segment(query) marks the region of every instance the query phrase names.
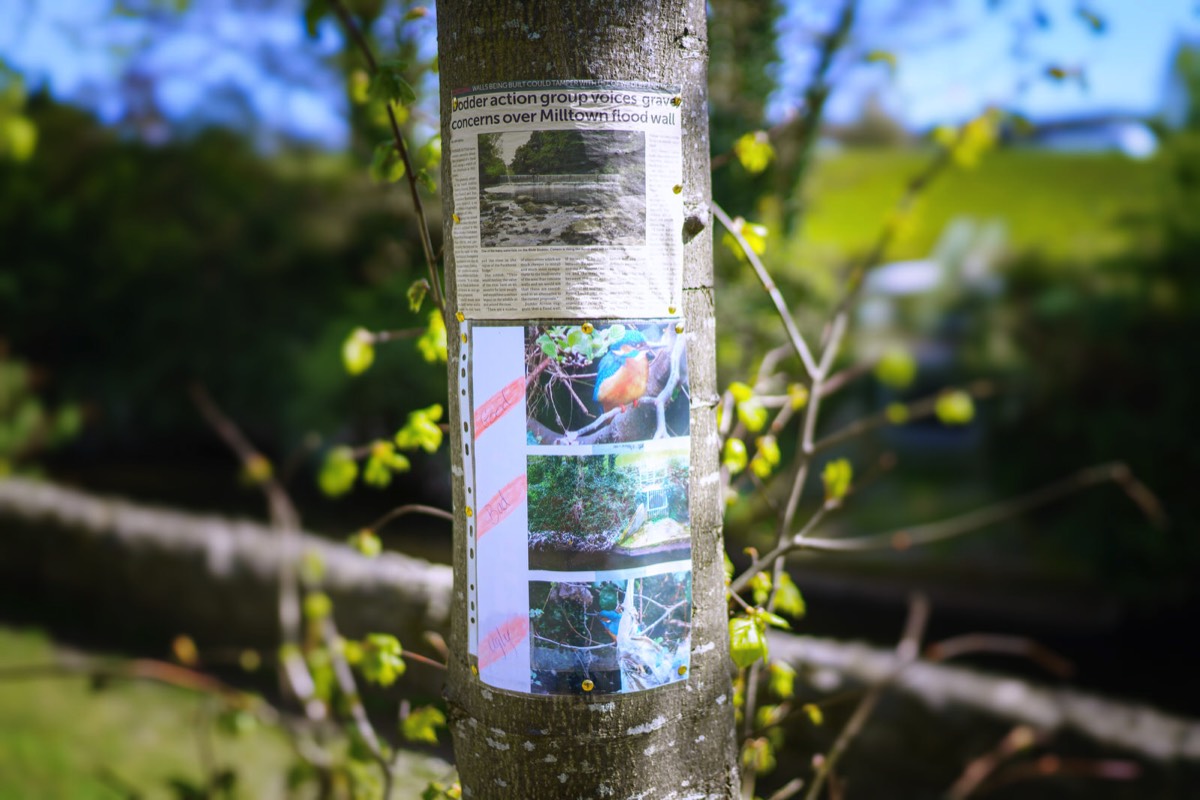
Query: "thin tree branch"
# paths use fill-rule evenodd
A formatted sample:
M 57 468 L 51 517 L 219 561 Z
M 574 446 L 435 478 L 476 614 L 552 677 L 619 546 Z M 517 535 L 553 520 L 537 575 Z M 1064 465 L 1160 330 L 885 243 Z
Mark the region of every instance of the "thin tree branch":
M 780 544 L 766 555 L 754 561 L 730 587 L 733 592 L 744 587 L 753 575 L 767 566 L 774 558 L 802 549 L 820 552 L 858 552 L 883 549 L 905 549 L 957 537 L 1022 514 L 1078 491 L 1110 481 L 1118 484 L 1155 526 L 1164 527 L 1168 521 L 1156 496 L 1130 473 L 1127 466 L 1120 462 L 1112 462 L 1081 470 L 1061 480 L 1027 494 L 944 520 L 888 532 L 841 539 L 815 538 L 804 535 L 811 524 L 790 540 Z
M 798 778 L 794 778 L 770 796 L 767 800 L 788 800 L 798 794 L 804 785 L 804 781 Z
M 1084 469 L 1056 482 L 1024 495 L 944 520 L 895 531 L 845 539 L 808 539 L 797 541 L 795 547 L 828 552 L 854 552 L 890 548 L 901 549 L 953 538 L 1022 514 L 1078 491 L 1108 482 L 1119 484 L 1155 526 L 1163 526 L 1168 522 L 1157 499 L 1146 487 L 1134 478 L 1122 462 L 1112 462 Z
M 836 507 L 829 504 L 823 504 L 809 519 L 803 528 L 794 536 L 788 540 L 779 543 L 765 555 L 755 558 L 751 565 L 744 570 L 729 586 L 729 591 L 735 595 L 745 588 L 754 575 L 771 565 L 777 559 L 796 549 L 796 540 L 805 539 L 808 532 L 814 529 L 823 519 L 826 513 Z
M 1031 747 L 1036 743 L 1046 738 L 1044 734 L 1040 735 L 1027 725 L 1017 725 L 1010 730 L 993 749 L 969 762 L 959 777 L 946 793 L 947 800 L 965 800 L 972 794 L 1006 761 L 1016 754 Z
M 848 41 L 857 10 L 857 0 L 846 0 L 842 6 L 838 19 L 832 31 L 823 36 L 813 74 L 807 85 L 804 100 L 804 112 L 800 119 L 800 127 L 797 137 L 800 147 L 795 172 L 794 184 L 787 193 L 790 214 L 786 214 L 788 230 L 797 230 L 803 219 L 803 196 L 800 188 L 805 181 L 824 115 L 824 108 L 831 91 L 829 77 L 835 58 Z
M 410 514 L 420 514 L 452 522 L 454 518 L 452 513 L 436 507 L 420 504 L 408 504 L 392 509 L 369 525 L 367 529 L 377 533 L 387 524 L 397 518 Z
M 823 386 L 822 397 L 827 397 L 837 392 L 858 378 L 870 373 L 875 365 L 871 363 L 862 363 L 844 369 L 827 378 Z
M 859 734 L 878 703 L 891 679 L 873 686 L 863 698 L 817 769 L 805 798 L 809 800 L 819 800 L 823 786 L 854 739 Z M 898 662 L 897 673 L 917 657 L 920 649 L 919 644 L 927 623 L 930 609 L 928 600 L 923 594 L 915 594 L 910 597 L 909 608 L 903 635 L 896 649 Z
M 925 649 L 924 658 L 936 662 L 978 653 L 991 653 L 1011 655 L 1026 658 L 1059 678 L 1068 679 L 1074 674 L 1075 668 L 1072 662 L 1045 646 L 1025 637 L 996 634 L 973 633 L 957 636 L 931 644 Z
M 405 172 L 414 208 L 418 218 L 419 236 L 428 271 L 434 301 L 444 318 L 446 309 L 426 214 L 418 189 L 417 177 L 414 172 L 407 146 L 389 98 L 385 100 L 385 107 L 396 148 L 405 167 Z M 378 65 L 368 41 L 342 0 L 330 0 L 330 4 L 346 31 L 366 61 L 370 73 L 373 77 L 378 71 Z
M 323 637 L 340 693 L 347 706 L 354 728 L 380 767 L 383 777 L 383 785 L 382 796 L 383 800 L 390 800 L 394 778 L 392 765 L 384 753 L 377 735 L 368 717 L 357 688 L 353 672 L 345 657 L 333 618 L 330 614 L 323 619 L 322 630 Z
M 929 162 L 923 170 L 910 179 L 903 193 L 894 206 L 891 213 L 894 218 L 884 225 L 873 245 L 856 265 L 852 268 L 847 280 L 847 292 L 837 306 L 837 314 L 845 313 L 858 295 L 867 273 L 881 263 L 896 234 L 898 226 L 896 220 L 909 211 L 921 193 L 951 162 L 949 150 L 941 149 Z
M 817 364 L 807 344 L 800 333 L 782 295 L 760 259 L 720 205 L 714 202 L 712 206 L 713 213 L 734 238 L 752 266 L 760 282 L 772 300 L 788 335 L 790 341 L 804 365 L 807 374 L 811 377 L 817 373 Z
M 826 450 L 836 445 L 874 429 L 896 423 L 891 420 L 885 410 L 857 420 L 815 442 L 813 446 L 814 453 Z M 930 416 L 936 412 L 937 402 L 944 391 L 904 404 L 906 412 L 905 422 Z M 980 380 L 970 384 L 963 390 L 976 399 L 982 399 L 994 395 L 998 389 L 992 381 Z
M 372 343 L 376 344 L 399 340 L 414 338 L 418 338 L 426 333 L 427 328 L 423 327 L 401 329 L 380 331 L 373 331 L 369 332 Z
M 247 472 L 264 463 L 269 469 L 259 471 L 266 476 L 258 482 L 267 499 L 272 525 L 279 538 L 280 555 L 278 576 L 279 584 L 277 610 L 283 644 L 280 659 L 281 678 L 303 706 L 306 715 L 315 720 L 322 718 L 325 712 L 324 705 L 316 696 L 315 682 L 300 652 L 301 620 L 299 585 L 295 562 L 295 537 L 300 525 L 299 516 L 285 490 L 269 468 L 269 462 L 249 441 L 235 424 L 221 411 L 203 386 L 195 382 L 191 387 L 192 399 L 205 420 L 236 454 Z
M 403 659 L 409 659 L 443 670 L 447 670 L 447 665 L 434 659 L 406 649 L 403 653 Z

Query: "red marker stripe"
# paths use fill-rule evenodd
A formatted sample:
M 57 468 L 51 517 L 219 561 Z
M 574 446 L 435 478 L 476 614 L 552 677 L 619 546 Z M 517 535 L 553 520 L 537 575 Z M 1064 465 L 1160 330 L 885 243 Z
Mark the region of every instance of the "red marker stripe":
M 524 406 L 526 380 L 523 376 L 508 384 L 499 392 L 490 398 L 476 409 L 474 419 L 476 437 L 480 436 L 484 431 L 509 411 L 519 405 Z
M 527 489 L 527 478 L 525 474 L 521 474 L 506 485 L 490 500 L 479 510 L 477 528 L 477 538 L 480 538 L 506 518 L 524 499 Z
M 521 614 L 510 617 L 486 635 L 480 642 L 478 658 L 479 667 L 483 669 L 515 652 L 518 644 L 529 635 L 529 621 L 526 615 Z

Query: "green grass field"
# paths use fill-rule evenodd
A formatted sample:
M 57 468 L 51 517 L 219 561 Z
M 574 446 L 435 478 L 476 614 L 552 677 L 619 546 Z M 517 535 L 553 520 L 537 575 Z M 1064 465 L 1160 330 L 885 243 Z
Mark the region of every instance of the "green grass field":
M 1010 250 L 1017 252 L 1037 252 L 1049 258 L 1087 261 L 1116 254 L 1131 242 L 1130 222 L 1155 213 L 1159 207 L 1163 168 L 1156 160 L 1136 161 L 1116 155 L 1078 155 L 1029 150 L 1002 150 L 987 154 L 975 169 L 951 169 L 938 176 L 918 203 L 911 221 L 887 255 L 886 261 L 928 256 L 947 223 L 964 215 L 979 221 L 1000 220 L 1006 226 Z M 800 246 L 811 255 L 841 256 L 865 250 L 878 234 L 882 224 L 910 177 L 919 172 L 931 156 L 926 152 L 886 150 L 855 150 L 829 155 L 819 161 L 808 187 L 808 215 Z
M 180 797 L 168 783 L 177 778 L 194 785 L 201 781 L 197 719 L 204 698 L 184 690 L 143 683 L 115 682 L 101 692 L 90 689 L 87 677 L 56 677 L 0 681 L 0 800 L 147 800 Z M 269 727 L 234 736 L 213 732 L 216 763 L 237 771 L 237 797 L 256 800 L 286 798 L 286 771 L 295 759 L 283 734 Z M 11 666 L 54 663 L 56 647 L 38 632 L 0 627 L 0 671 Z M 429 780 L 444 780 L 448 769 L 443 761 L 413 754 L 398 773 L 396 797 L 416 797 Z

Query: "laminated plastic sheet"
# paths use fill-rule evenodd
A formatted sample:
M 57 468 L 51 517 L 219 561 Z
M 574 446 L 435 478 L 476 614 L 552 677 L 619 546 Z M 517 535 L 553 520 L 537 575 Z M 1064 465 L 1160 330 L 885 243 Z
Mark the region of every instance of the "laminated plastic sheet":
M 495 687 L 532 694 L 604 694 L 648 689 L 687 679 L 691 638 L 691 539 L 687 489 L 690 451 L 686 337 L 677 318 L 584 322 L 464 322 L 464 475 L 467 485 L 470 648 L 482 682 Z

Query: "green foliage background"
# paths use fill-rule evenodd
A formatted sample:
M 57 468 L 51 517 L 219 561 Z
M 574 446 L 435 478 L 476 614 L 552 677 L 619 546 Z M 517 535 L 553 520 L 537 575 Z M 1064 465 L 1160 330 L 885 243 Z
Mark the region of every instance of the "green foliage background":
M 551 531 L 583 536 L 608 533 L 623 526 L 632 517 L 638 501 L 638 483 L 636 470 L 616 466 L 616 455 L 594 456 L 535 456 L 528 459 L 529 530 L 538 532 Z
M 87 436 L 95 444 L 147 447 L 169 435 L 209 436 L 185 395 L 190 381 L 202 381 L 255 433 L 280 447 L 291 447 L 310 431 L 367 430 L 399 424 L 405 412 L 395 401 L 395 377 L 402 374 L 414 407 L 444 396 L 444 376 L 426 367 L 411 347 L 383 348 L 377 369 L 351 382 L 337 368 L 342 340 L 356 325 L 384 328 L 424 325 L 424 317 L 408 313 L 405 292 L 418 273 L 419 248 L 410 214 L 396 221 L 397 194 L 371 184 L 353 156 L 296 153 L 265 160 L 234 133 L 215 130 L 158 148 L 123 139 L 82 112 L 39 97 L 31 105 L 42 145 L 25 164 L 0 160 L 0 241 L 4 242 L 4 269 L 0 270 L 0 332 L 12 350 L 53 374 L 50 392 L 84 400 L 95 417 Z

